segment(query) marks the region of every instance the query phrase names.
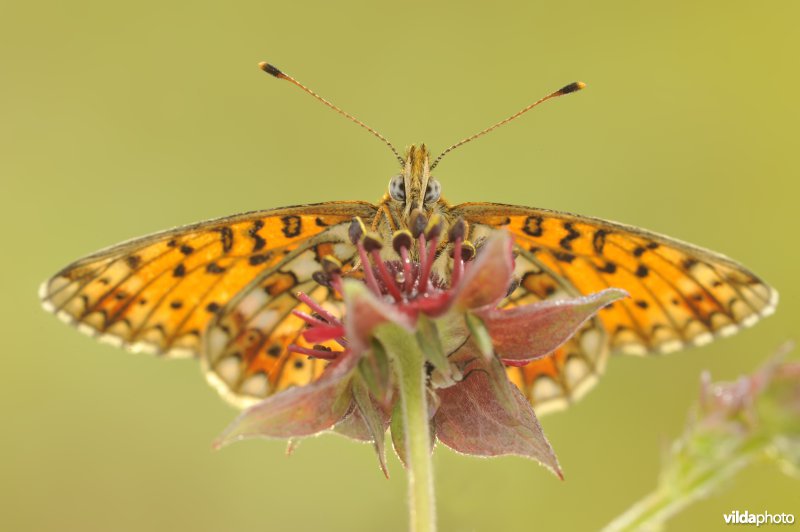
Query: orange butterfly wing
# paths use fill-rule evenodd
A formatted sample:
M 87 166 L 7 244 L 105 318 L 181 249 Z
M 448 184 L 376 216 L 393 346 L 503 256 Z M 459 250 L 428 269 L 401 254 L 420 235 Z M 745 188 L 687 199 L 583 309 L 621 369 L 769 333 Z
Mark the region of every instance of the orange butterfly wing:
M 332 228 L 358 215 L 371 220 L 377 208 L 365 202 L 334 202 L 247 213 L 187 226 L 129 241 L 98 252 L 68 266 L 41 286 L 40 294 L 44 307 L 86 333 L 133 350 L 168 354 L 172 356 L 195 356 L 200 353 L 201 338 L 208 323 L 240 291 L 265 272 L 279 269 L 291 256 L 325 241 Z M 297 283 L 291 279 L 283 279 L 288 288 Z M 342 238 L 336 236 L 331 244 L 337 245 Z
M 312 315 L 312 309 L 296 298 L 297 291 L 303 292 L 337 318 L 342 316 L 343 303 L 339 294 L 312 279 L 310 274 L 320 269 L 318 259 L 333 254 L 343 263 L 343 273 L 350 271 L 357 254 L 356 248 L 349 243 L 332 246 L 327 242 L 294 258 L 275 271 L 266 272 L 238 294 L 225 310 L 214 318 L 207 330 L 202 358 L 203 367 L 210 382 L 227 400 L 240 407 L 249 406 L 280 390 L 306 384 L 316 379 L 325 367 L 327 361 L 288 351 L 290 343 L 309 348 L 317 346 L 307 342 L 301 334 L 305 328 L 305 322 L 291 313 L 294 309 Z M 332 340 L 321 344 L 333 350 L 343 349 Z M 346 237 L 346 227 L 342 227 L 341 235 Z
M 609 353 L 607 333 L 598 316 L 586 322 L 576 334 L 550 355 L 520 367 L 506 367 L 508 377 L 526 395 L 538 414 L 562 409 L 577 400 L 593 387 L 605 368 Z M 502 304 L 504 308 L 535 303 L 547 299 L 580 296 L 579 292 L 566 280 L 554 274 L 544 267 L 528 251 L 517 249 L 515 264 L 515 278 L 519 280 L 519 285 Z
M 509 370 L 511 378 L 537 403 L 536 396 L 545 402 L 574 399 L 574 391 L 602 370 L 604 350 L 639 355 L 670 352 L 690 346 L 708 343 L 716 337 L 727 336 L 773 312 L 778 300 L 777 292 L 741 265 L 719 254 L 631 226 L 561 212 L 497 204 L 469 203 L 453 207 L 453 213 L 471 223 L 471 238 L 478 240 L 487 228 L 504 228 L 512 233 L 520 258 L 517 272 L 521 284 L 505 304 L 513 305 L 517 301 L 591 293 L 611 286 L 628 290 L 632 298 L 617 302 L 600 312 L 598 319 L 605 338 L 581 342 L 579 337 L 562 347 L 552 356 L 524 367 Z M 591 346 L 596 351 L 592 354 L 587 352 Z

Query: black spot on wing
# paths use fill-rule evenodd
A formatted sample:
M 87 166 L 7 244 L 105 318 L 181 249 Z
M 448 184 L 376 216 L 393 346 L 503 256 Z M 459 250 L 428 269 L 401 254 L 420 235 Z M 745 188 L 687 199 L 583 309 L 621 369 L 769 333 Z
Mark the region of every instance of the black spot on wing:
M 133 270 L 137 269 L 141 262 L 141 257 L 137 255 L 130 255 L 125 258 L 125 261 L 128 266 Z
M 263 254 L 250 256 L 248 260 L 249 264 L 254 266 L 262 264 L 268 261 L 273 254 L 268 252 Z
M 543 232 L 542 223 L 543 225 L 543 218 L 540 216 L 533 215 L 527 217 L 524 223 L 522 228 L 524 233 L 530 236 L 537 237 L 542 236 Z
M 206 266 L 206 270 L 208 273 L 217 274 L 223 273 L 225 270 L 225 268 L 220 266 L 215 262 L 211 262 Z
M 611 274 L 615 273 L 617 269 L 617 267 L 615 263 L 609 261 L 603 266 L 595 266 L 596 269 L 600 272 Z
M 232 231 L 230 227 L 225 226 L 218 229 L 223 250 L 223 252 L 228 253 L 232 249 L 234 236 Z
M 267 355 L 276 358 L 280 356 L 282 351 L 282 346 L 279 344 L 271 344 L 266 350 Z
M 596 253 L 602 255 L 604 249 L 606 238 L 609 232 L 603 229 L 599 229 L 594 233 L 593 240 L 593 247 Z
M 257 233 L 262 227 L 263 229 L 264 224 L 263 220 L 256 220 L 253 225 L 248 231 L 248 236 L 250 236 L 254 241 L 252 252 L 256 252 L 264 248 L 266 244 L 266 240 Z
M 557 251 L 553 251 L 553 256 L 559 261 L 567 263 L 571 263 L 575 259 L 575 255 L 569 253 Z
M 580 237 L 581 233 L 574 229 L 572 222 L 566 222 L 562 225 L 568 234 L 559 241 L 559 245 L 564 249 L 568 251 L 572 251 L 572 241 Z
M 281 218 L 283 226 L 281 230 L 287 238 L 292 238 L 297 237 L 301 233 L 302 229 L 301 217 L 294 215 L 288 215 Z

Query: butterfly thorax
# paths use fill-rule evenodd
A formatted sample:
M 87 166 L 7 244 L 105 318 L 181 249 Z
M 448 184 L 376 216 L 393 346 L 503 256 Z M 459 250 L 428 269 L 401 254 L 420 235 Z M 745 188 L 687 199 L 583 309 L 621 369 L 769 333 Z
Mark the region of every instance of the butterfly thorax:
M 381 200 L 380 205 L 392 230 L 397 230 L 409 227 L 413 211 L 418 210 L 428 217 L 436 213 L 445 215 L 445 225 L 449 225 L 448 203 L 440 197 L 441 189 L 439 182 L 430 175 L 430 153 L 424 144 L 410 146 L 407 151 L 402 173 L 391 178 L 388 191 Z

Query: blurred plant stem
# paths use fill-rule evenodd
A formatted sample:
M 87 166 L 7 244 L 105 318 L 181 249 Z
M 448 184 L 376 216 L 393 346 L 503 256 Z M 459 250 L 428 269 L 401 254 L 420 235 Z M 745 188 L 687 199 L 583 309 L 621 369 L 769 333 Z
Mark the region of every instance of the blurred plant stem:
M 397 371 L 407 472 L 410 519 L 410 531 L 415 532 L 432 532 L 436 531 L 435 501 L 431 452 L 430 425 L 426 386 L 425 357 L 420 348 L 415 336 L 397 325 L 389 324 L 377 328 L 375 337 L 379 340 L 394 364 Z
M 702 464 L 687 464 L 681 484 L 677 485 L 661 482 L 659 488 L 636 503 L 625 512 L 604 528 L 604 532 L 644 530 L 659 530 L 664 522 L 692 503 L 709 494 L 714 488 L 732 477 L 740 470 L 763 453 L 770 443 L 769 438 L 757 437 L 749 440 L 729 455 L 719 457 L 719 461 Z
M 788 343 L 766 364 L 751 375 L 741 377 L 735 382 L 712 383 L 707 372 L 702 375 L 700 398 L 692 409 L 684 435 L 673 443 L 665 459 L 656 490 L 635 504 L 603 529 L 607 532 L 635 530 L 659 530 L 665 521 L 693 502 L 708 495 L 753 461 L 763 458 L 776 460 L 786 473 L 797 471 L 800 454 L 800 362 L 781 363 L 780 359 L 792 348 Z

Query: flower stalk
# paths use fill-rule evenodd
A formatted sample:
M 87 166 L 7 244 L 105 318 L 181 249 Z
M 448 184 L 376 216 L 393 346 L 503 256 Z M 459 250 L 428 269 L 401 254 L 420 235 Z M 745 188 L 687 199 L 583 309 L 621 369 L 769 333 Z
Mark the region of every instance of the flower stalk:
M 408 491 L 410 515 L 410 531 L 415 532 L 432 532 L 436 530 L 435 495 L 434 491 L 431 449 L 429 409 L 427 399 L 427 386 L 424 368 L 425 358 L 414 336 L 402 328 L 392 324 L 379 326 L 375 331 L 375 337 L 383 346 L 395 367 L 402 419 L 406 466 L 408 471 Z

